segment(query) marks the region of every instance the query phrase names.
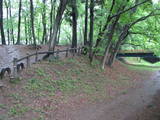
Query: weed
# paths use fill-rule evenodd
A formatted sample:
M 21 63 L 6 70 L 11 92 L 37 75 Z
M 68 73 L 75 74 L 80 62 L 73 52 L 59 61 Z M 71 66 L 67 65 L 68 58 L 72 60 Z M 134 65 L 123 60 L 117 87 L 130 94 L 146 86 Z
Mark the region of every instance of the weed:
M 36 69 L 36 72 L 38 76 L 45 76 L 46 74 L 44 70 L 40 68 Z
M 59 89 L 64 92 L 67 91 L 74 90 L 76 87 L 76 83 L 79 81 L 75 80 L 71 79 L 73 78 L 69 78 L 67 79 L 55 80 L 54 82 L 56 87 L 58 88 L 56 89 Z
M 14 94 L 10 94 L 9 97 L 11 97 L 15 99 L 17 101 L 22 101 L 23 100 L 22 96 L 21 96 L 17 93 L 12 93 Z
M 27 107 L 22 105 L 23 104 L 18 104 L 14 106 L 9 109 L 8 115 L 11 116 L 20 116 L 29 111 L 31 109 Z

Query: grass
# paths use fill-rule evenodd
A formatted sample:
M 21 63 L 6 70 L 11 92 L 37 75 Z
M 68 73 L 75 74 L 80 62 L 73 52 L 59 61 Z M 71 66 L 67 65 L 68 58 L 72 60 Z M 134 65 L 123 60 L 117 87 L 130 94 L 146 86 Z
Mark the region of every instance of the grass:
M 158 62 L 153 64 L 146 61 L 142 59 L 138 58 L 125 58 L 126 61 L 132 64 L 128 65 L 125 66 L 132 70 L 136 70 L 143 71 L 143 70 L 150 71 L 155 71 L 159 70 L 160 66 L 160 62 Z
M 132 85 L 132 79 L 124 73 L 120 71 L 116 73 L 118 79 L 110 79 L 110 74 L 106 74 L 106 71 L 101 69 L 99 61 L 94 61 L 90 66 L 88 58 L 83 57 L 74 58 L 70 58 L 63 60 L 55 60 L 43 61 L 34 65 L 34 66 L 25 71 L 22 78 L 12 86 L 12 90 L 18 90 L 16 91 L 11 91 L 7 97 L 12 101 L 8 105 L 4 104 L 0 105 L 0 108 L 7 109 L 7 115 L 11 118 L 24 116 L 27 113 L 31 111 L 35 114 L 37 114 L 36 118 L 31 118 L 31 120 L 43 120 L 47 112 L 51 111 L 52 114 L 56 108 L 57 109 L 59 104 L 63 104 L 69 102 L 70 98 L 72 100 L 72 104 L 76 103 L 80 100 L 75 98 L 80 96 L 80 99 L 84 99 L 90 102 L 96 101 L 103 100 L 107 98 L 113 98 L 112 93 L 119 93 L 126 94 L 127 92 L 126 88 Z M 79 104 L 81 104 L 81 100 L 80 102 Z M 133 69 L 133 67 L 130 68 Z
M 30 108 L 22 105 L 23 104 L 19 104 L 12 106 L 9 110 L 8 115 L 11 116 L 15 116 L 13 117 L 17 116 L 20 116 L 24 114 L 28 111 L 30 110 Z

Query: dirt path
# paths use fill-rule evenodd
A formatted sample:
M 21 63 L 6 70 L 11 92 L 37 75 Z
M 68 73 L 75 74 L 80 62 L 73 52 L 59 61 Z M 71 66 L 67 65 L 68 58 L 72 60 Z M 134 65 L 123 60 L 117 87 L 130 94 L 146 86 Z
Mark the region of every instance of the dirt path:
M 74 120 L 133 120 L 131 119 L 136 120 L 159 120 L 160 118 L 160 117 L 156 119 L 154 118 L 146 119 L 145 114 L 144 112 L 146 111 L 145 109 L 152 107 L 152 103 L 154 96 L 160 88 L 160 72 L 156 72 L 149 80 L 145 80 L 137 89 L 131 89 L 124 95 L 119 96 L 119 97 L 114 100 L 110 102 L 97 103 L 97 104 L 90 106 L 84 106 L 86 107 L 79 109 L 81 110 L 72 111 L 72 113 L 68 116 L 73 116 L 69 119 Z

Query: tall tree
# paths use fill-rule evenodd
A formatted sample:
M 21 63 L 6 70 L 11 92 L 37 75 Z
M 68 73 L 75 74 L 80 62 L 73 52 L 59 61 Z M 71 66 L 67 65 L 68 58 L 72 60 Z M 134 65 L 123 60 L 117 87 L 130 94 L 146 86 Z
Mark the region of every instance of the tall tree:
M 8 46 L 10 43 L 10 35 L 9 22 L 9 4 L 6 0 L 4 1 L 5 3 L 7 16 L 7 34 Z
M 86 0 L 85 5 L 85 23 L 84 36 L 84 45 L 86 45 L 88 40 L 88 0 Z
M 92 60 L 92 50 L 93 42 L 94 28 L 94 0 L 91 0 L 90 3 L 90 27 L 89 40 L 89 53 L 90 63 Z
M 77 5 L 76 1 L 78 0 L 72 0 L 71 7 L 72 5 L 72 46 L 70 47 L 75 48 L 77 47 Z
M 27 26 L 27 17 L 25 15 L 24 19 L 25 29 L 25 34 L 26 46 L 28 43 L 28 33 L 27 29 L 28 31 Z
M 12 14 L 11 5 L 11 1 L 9 0 L 9 14 L 11 21 L 9 22 L 11 22 L 10 35 L 11 39 L 13 43 L 14 44 L 15 44 L 14 35 L 13 27 Z
M 50 18 L 50 30 L 49 39 L 51 39 L 52 31 L 53 27 L 53 23 L 55 19 L 55 4 L 56 0 L 51 0 L 51 5 Z
M 19 0 L 19 8 L 18 21 L 18 29 L 17 42 L 16 44 L 20 44 L 20 40 L 21 26 L 21 14 L 22 4 L 22 0 Z
M 56 18 L 54 22 L 53 29 L 51 37 L 49 41 L 49 51 L 54 51 L 57 41 L 57 37 L 58 29 L 59 29 L 62 17 L 63 14 L 65 9 L 66 9 L 66 6 L 68 2 L 68 0 L 61 0 L 60 3 L 57 13 Z
M 43 45 L 45 41 L 46 44 L 47 43 L 47 39 L 46 32 L 47 32 L 46 27 L 46 0 L 43 0 L 43 4 L 42 17 L 43 30 L 42 43 Z
M 5 37 L 4 33 L 3 22 L 3 0 L 1 0 L 0 3 L 0 29 L 1 33 L 2 45 L 6 45 Z
M 35 47 L 36 45 L 36 40 L 34 26 L 34 11 L 33 0 L 30 0 L 30 15 L 31 27 L 32 31 L 33 43 Z

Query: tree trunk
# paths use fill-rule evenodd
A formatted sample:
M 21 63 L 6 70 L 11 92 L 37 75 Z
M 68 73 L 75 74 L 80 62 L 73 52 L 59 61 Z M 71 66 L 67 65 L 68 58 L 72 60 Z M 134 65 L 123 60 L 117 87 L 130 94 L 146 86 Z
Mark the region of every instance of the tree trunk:
M 30 19 L 28 19 L 27 22 L 28 33 L 29 39 L 28 43 L 31 44 L 32 44 L 32 39 L 31 26 Z
M 121 44 L 126 38 L 128 36 L 129 32 L 128 33 L 129 27 L 127 26 L 125 26 L 124 29 L 120 35 L 115 47 L 108 61 L 108 65 L 111 66 L 113 65 L 111 64 L 113 64 L 117 54 L 120 48 Z
M 86 0 L 85 7 L 85 23 L 84 36 L 84 45 L 86 46 L 87 45 L 88 37 L 88 0 Z
M 65 9 L 68 2 L 68 0 L 61 0 L 60 3 L 57 13 L 56 18 L 54 22 L 53 29 L 51 37 L 49 41 L 49 51 L 54 51 L 57 40 L 57 35 L 60 24 L 62 17 L 63 14 Z
M 28 43 L 28 36 L 27 23 L 27 19 L 28 18 L 24 17 L 25 30 L 25 34 L 26 46 Z
M 15 44 L 14 35 L 13 27 L 13 23 L 12 20 L 11 21 L 11 25 L 10 36 L 12 40 L 13 44 Z M 12 15 L 11 6 L 11 1 L 9 0 L 9 10 L 10 20 L 11 18 L 12 19 Z
M 50 18 L 50 30 L 49 39 L 51 39 L 52 32 L 53 28 L 53 23 L 55 20 L 55 5 L 54 5 L 56 1 L 57 0 L 51 0 L 51 5 Z
M 72 0 L 72 46 L 70 47 L 75 48 L 77 47 L 77 5 L 76 0 Z
M 106 62 L 109 52 L 112 42 L 113 34 L 114 36 L 115 29 L 120 17 L 120 16 L 121 15 L 117 16 L 111 26 L 111 30 L 108 35 L 107 33 L 106 36 L 108 36 L 107 43 L 105 50 L 104 56 L 102 64 L 102 69 L 104 69 Z
M 5 0 L 6 11 L 7 15 L 7 34 L 8 46 L 10 43 L 10 35 L 9 22 L 9 3 Z
M 43 0 L 43 5 L 42 18 L 43 30 L 42 43 L 43 44 L 45 44 L 43 43 L 47 41 L 46 30 L 46 0 Z
M 16 44 L 20 44 L 20 35 L 21 29 L 20 31 L 21 25 L 21 12 L 22 4 L 22 0 L 19 0 L 19 13 L 18 18 L 19 16 L 18 21 L 18 29 L 17 42 Z
M 89 41 L 89 53 L 90 63 L 92 60 L 92 50 L 93 42 L 94 28 L 94 0 L 91 0 L 90 3 L 90 28 Z
M 58 45 L 59 44 L 61 32 L 61 24 L 58 31 L 57 44 Z
M 34 44 L 33 42 L 34 46 L 36 46 L 36 40 L 34 26 L 34 11 L 33 0 L 30 0 L 30 16 L 31 24 L 32 34 L 33 40 Z
M 6 45 L 5 37 L 4 33 L 3 22 L 3 0 L 1 0 L 0 3 L 0 29 L 1 33 L 2 45 Z

